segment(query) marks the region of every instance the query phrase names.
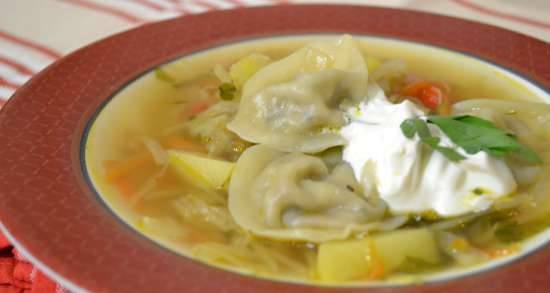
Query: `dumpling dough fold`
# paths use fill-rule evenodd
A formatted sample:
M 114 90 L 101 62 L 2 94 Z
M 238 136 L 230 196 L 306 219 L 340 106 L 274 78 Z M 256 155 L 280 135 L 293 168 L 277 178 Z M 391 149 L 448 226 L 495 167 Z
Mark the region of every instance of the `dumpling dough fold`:
M 365 61 L 351 36 L 346 35 L 336 41 L 323 41 L 310 44 L 288 56 L 261 69 L 244 85 L 242 98 L 236 116 L 226 127 L 247 141 L 264 144 L 281 151 L 297 151 L 311 153 L 319 152 L 328 148 L 346 143 L 336 130 L 345 124 L 343 112 L 340 108 L 345 100 L 358 101 L 366 96 L 368 75 Z
M 351 168 L 346 164 L 338 165 L 331 172 L 320 158 L 299 153 L 285 153 L 274 150 L 264 145 L 257 145 L 246 150 L 237 163 L 229 187 L 229 209 L 236 222 L 243 228 L 255 234 L 272 238 L 318 242 L 337 239 L 344 239 L 357 232 L 365 232 L 376 228 L 385 211 L 385 204 L 377 198 L 367 199 L 361 195 L 361 187 L 355 179 Z

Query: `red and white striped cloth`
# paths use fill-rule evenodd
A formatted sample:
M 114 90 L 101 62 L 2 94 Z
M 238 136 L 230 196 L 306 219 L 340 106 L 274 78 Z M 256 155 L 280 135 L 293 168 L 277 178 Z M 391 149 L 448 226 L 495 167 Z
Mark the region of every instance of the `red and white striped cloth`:
M 189 14 L 206 12 L 221 9 L 231 9 L 246 6 L 271 5 L 302 3 L 346 3 L 396 7 L 444 14 L 484 22 L 520 32 L 550 42 L 550 0 L 362 0 L 326 1 L 304 0 L 0 0 L 0 106 L 24 83 L 35 74 L 60 57 L 82 46 L 111 34 L 125 30 L 149 22 Z M 17 253 L 0 233 L 0 293 L 59 293 L 66 292 L 62 287 L 48 279 Z
M 17 88 L 29 79 L 33 75 L 57 59 L 81 46 L 111 34 L 137 26 L 144 23 L 188 14 L 199 13 L 220 9 L 230 9 L 245 6 L 281 4 L 286 2 L 281 0 L 159 0 L 25 0 L 9 1 L 3 0 L 0 4 L 0 105 L 12 95 Z
M 269 5 L 288 3 L 348 3 L 398 7 L 446 14 L 490 23 L 550 41 L 550 0 L 544 0 L 397 0 L 356 0 L 348 1 L 282 0 L 40 0 L 20 0 L 14 1 L 2 0 L 0 4 L 0 105 L 11 96 L 15 90 L 37 72 L 55 60 L 81 46 L 116 32 L 128 29 L 144 23 L 189 14 L 206 12 L 211 10 L 236 8 L 246 6 Z

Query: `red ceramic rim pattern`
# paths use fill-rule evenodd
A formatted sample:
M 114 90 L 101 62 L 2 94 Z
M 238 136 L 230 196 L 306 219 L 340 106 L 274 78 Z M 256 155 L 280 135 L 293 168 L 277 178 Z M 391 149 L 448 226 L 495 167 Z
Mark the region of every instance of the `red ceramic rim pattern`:
M 513 69 L 548 89 L 550 85 L 550 44 L 529 37 L 487 25 L 446 17 L 417 12 L 359 6 L 293 6 L 289 5 L 215 12 L 185 17 L 144 26 L 95 43 L 64 58 L 37 75 L 17 92 L 0 113 L 0 219 L 8 231 L 28 253 L 72 284 L 89 292 L 149 293 L 154 292 L 266 292 L 469 292 L 546 292 L 550 286 L 550 251 L 547 247 L 510 265 L 484 273 L 452 281 L 419 286 L 378 289 L 358 288 L 348 289 L 295 285 L 252 278 L 203 265 L 163 249 L 122 224 L 97 198 L 85 183 L 81 170 L 79 151 L 84 126 L 100 105 L 126 83 L 153 66 L 181 55 L 231 41 L 257 37 L 304 33 L 347 33 L 392 37 L 437 45 L 470 53 Z

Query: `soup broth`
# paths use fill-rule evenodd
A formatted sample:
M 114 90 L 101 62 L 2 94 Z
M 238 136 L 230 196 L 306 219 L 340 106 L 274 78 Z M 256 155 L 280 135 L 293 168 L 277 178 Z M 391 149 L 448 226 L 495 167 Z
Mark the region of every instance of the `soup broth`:
M 184 255 L 214 265 L 257 276 L 310 283 L 354 284 L 420 281 L 448 271 L 464 271 L 524 253 L 524 242 L 550 225 L 549 183 L 542 179 L 550 175 L 550 106 L 540 103 L 549 100 L 544 92 L 507 72 L 474 58 L 437 48 L 384 39 L 362 38 L 355 40 L 350 55 L 357 50 L 364 65 L 348 63 L 349 70 L 331 64 L 348 57 L 331 56 L 332 49 L 325 49 L 323 42 L 334 42 L 338 37 L 305 36 L 260 40 L 228 45 L 184 57 L 159 67 L 137 79 L 115 96 L 99 113 L 89 132 L 85 153 L 87 171 L 101 198 L 129 225 L 160 244 Z M 369 194 L 369 183 L 346 157 L 351 151 L 352 140 L 346 137 L 344 129 L 358 118 L 348 113 L 365 112 L 368 104 L 361 94 L 355 99 L 348 98 L 374 89 L 388 100 L 387 108 L 409 102 L 412 106 L 442 118 L 469 115 L 489 120 L 535 154 L 542 162 L 528 162 L 518 154 L 498 158 L 498 170 L 507 170 L 513 180 L 512 193 L 499 196 L 479 187 L 466 199 L 477 204 L 466 212 L 452 206 L 404 209 L 398 199 L 385 198 L 381 181 Z M 280 99 L 269 113 L 259 114 L 239 125 L 239 115 L 254 108 L 246 108 L 245 101 L 273 95 L 304 99 L 306 93 L 316 99 L 295 105 L 317 105 L 319 97 L 332 90 L 344 93 L 346 99 L 335 102 L 336 94 L 326 98 L 330 109 L 317 112 L 328 117 L 325 124 L 316 114 L 307 120 L 303 111 L 283 121 L 291 129 L 279 131 L 273 124 L 280 116 L 271 117 L 277 111 L 287 111 Z M 304 60 L 321 51 L 312 61 L 314 66 L 288 78 L 272 77 L 284 71 L 273 70 L 269 82 L 261 79 L 269 67 L 311 43 L 320 42 L 303 55 Z M 333 188 L 337 190 L 325 196 L 336 202 L 334 208 L 319 198 Z M 294 177 L 307 176 L 305 180 L 285 181 L 287 169 Z M 280 191 L 299 187 L 299 195 L 288 195 Z M 347 89 L 348 80 L 363 77 L 364 84 L 355 82 Z M 433 155 L 438 152 L 424 145 L 418 148 Z M 306 166 L 301 172 L 292 169 L 297 162 Z M 305 83 L 286 87 L 280 86 L 301 80 Z M 427 181 L 430 175 L 426 171 L 422 175 Z M 428 93 L 437 92 L 435 101 Z M 310 95 L 320 89 L 321 95 Z M 461 184 L 450 180 L 452 186 Z

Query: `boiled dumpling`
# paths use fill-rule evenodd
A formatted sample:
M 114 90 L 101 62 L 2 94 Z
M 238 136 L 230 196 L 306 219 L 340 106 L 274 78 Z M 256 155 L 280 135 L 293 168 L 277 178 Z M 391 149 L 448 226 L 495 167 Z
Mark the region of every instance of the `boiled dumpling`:
M 227 126 L 231 130 L 247 141 L 264 144 L 281 151 L 318 152 L 333 146 L 341 145 L 345 142 L 335 130 L 343 125 L 345 121 L 340 106 L 344 100 L 359 100 L 365 97 L 367 90 L 367 70 L 363 57 L 350 36 L 345 36 L 335 42 L 326 41 L 313 43 L 284 58 L 265 67 L 258 72 L 244 85 L 242 97 L 237 115 Z
M 354 82 L 362 83 L 352 74 L 336 70 L 327 70 L 316 73 L 299 75 L 294 81 L 269 87 L 259 93 L 249 101 L 243 100 L 235 118 L 227 127 L 244 139 L 256 143 L 262 143 L 282 151 L 318 152 L 331 147 L 346 143 L 338 133 L 337 129 L 345 123 L 343 112 L 338 107 L 344 97 L 361 97 L 363 93 L 355 93 L 358 89 L 352 86 Z
M 242 95 L 250 97 L 255 95 L 262 90 L 272 85 L 284 83 L 291 81 L 300 73 L 307 73 L 318 72 L 327 69 L 335 69 L 343 71 L 356 73 L 362 76 L 366 82 L 367 76 L 367 70 L 365 61 L 353 38 L 349 35 L 345 35 L 335 41 L 333 40 L 313 42 L 309 44 L 288 56 L 276 62 L 270 64 L 261 69 L 248 80 L 244 86 Z
M 460 115 L 468 114 L 478 116 L 493 121 L 500 127 L 507 130 L 517 136 L 524 142 L 534 147 L 542 140 L 550 141 L 550 105 L 544 103 L 521 101 L 522 102 L 487 99 L 473 99 L 459 102 L 453 105 L 453 114 Z M 539 151 L 546 151 L 546 148 Z
M 374 198 L 368 200 L 361 195 L 361 187 L 355 179 L 351 168 L 346 164 L 338 165 L 330 172 L 325 164 L 320 158 L 299 153 L 285 153 L 274 150 L 264 145 L 257 145 L 246 150 L 237 163 L 229 187 L 229 209 L 237 224 L 246 230 L 258 235 L 274 238 L 318 242 L 336 239 L 344 239 L 356 232 L 363 232 L 377 228 L 378 220 L 384 215 L 385 205 L 381 200 Z
M 501 128 L 516 136 L 523 143 L 534 149 L 544 162 L 550 161 L 550 105 L 543 103 L 523 101 L 509 101 L 490 99 L 473 99 L 459 102 L 453 105 L 453 114 L 458 115 L 463 115 L 468 114 L 478 116 L 492 121 Z M 545 173 L 544 168 L 549 168 L 547 164 L 541 165 L 530 165 L 516 159 L 507 159 L 516 180 L 521 185 L 529 185 L 537 181 L 540 174 Z

